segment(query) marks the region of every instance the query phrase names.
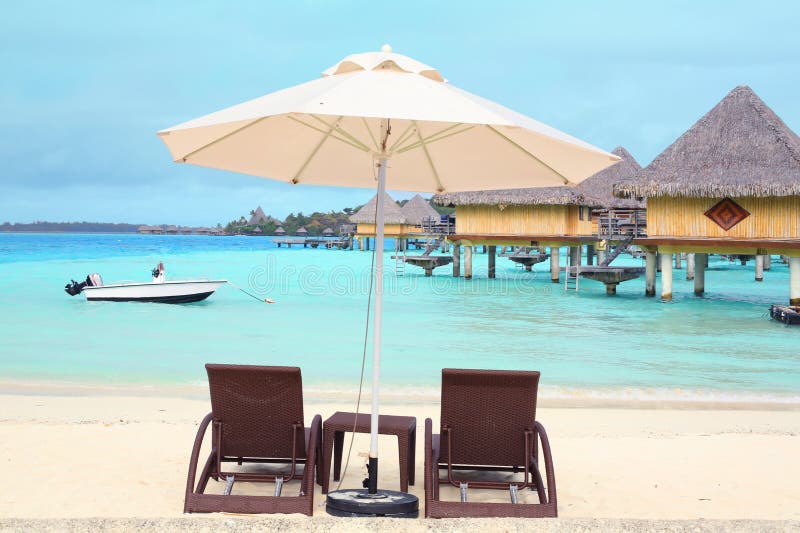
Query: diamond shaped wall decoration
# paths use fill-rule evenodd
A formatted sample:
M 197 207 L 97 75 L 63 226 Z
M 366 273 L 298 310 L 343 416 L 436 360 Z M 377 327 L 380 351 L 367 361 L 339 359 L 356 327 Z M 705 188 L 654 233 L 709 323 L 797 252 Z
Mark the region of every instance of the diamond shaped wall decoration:
M 723 229 L 727 231 L 734 227 L 750 215 L 748 211 L 731 199 L 726 197 L 707 210 L 704 214 L 715 223 Z

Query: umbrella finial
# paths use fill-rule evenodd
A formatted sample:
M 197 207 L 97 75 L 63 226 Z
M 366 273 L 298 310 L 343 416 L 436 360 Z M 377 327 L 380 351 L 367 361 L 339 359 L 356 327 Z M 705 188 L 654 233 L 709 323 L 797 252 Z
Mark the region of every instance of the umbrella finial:
M 388 44 L 383 44 L 381 48 L 381 52 L 386 53 L 391 53 L 392 51 L 392 46 Z

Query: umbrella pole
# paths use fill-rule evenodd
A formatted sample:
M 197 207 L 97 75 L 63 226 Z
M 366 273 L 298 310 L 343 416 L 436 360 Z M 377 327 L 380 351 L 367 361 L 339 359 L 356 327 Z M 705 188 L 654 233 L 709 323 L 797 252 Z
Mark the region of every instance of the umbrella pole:
M 387 159 L 382 157 L 379 164 L 377 201 L 376 206 L 375 272 L 375 292 L 373 326 L 372 394 L 372 405 L 371 409 L 369 467 L 368 490 L 369 494 L 377 494 L 378 452 L 379 398 L 380 364 L 382 325 L 383 279 L 384 231 L 385 224 L 384 213 L 385 184 Z
M 367 484 L 366 489 L 354 490 L 339 490 L 327 493 L 327 513 L 336 516 L 380 516 L 402 518 L 418 518 L 418 498 L 414 495 L 402 492 L 377 488 L 378 470 L 379 392 L 382 321 L 384 233 L 385 225 L 384 207 L 387 164 L 384 138 L 383 150 L 380 155 L 378 179 L 378 191 L 376 205 L 375 268 L 373 324 L 372 400 L 372 407 L 370 421 L 370 447 Z M 388 138 L 388 120 L 386 135 Z

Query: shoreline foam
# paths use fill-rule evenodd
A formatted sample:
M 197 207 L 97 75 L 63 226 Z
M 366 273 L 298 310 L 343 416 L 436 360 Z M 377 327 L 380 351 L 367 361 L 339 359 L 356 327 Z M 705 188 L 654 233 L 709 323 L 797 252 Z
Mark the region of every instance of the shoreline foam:
M 607 388 L 581 389 L 540 386 L 538 404 L 543 407 L 591 408 L 700 409 L 800 410 L 800 395 L 746 391 L 740 392 L 705 390 L 686 390 L 678 388 Z M 0 380 L 0 395 L 92 397 L 103 396 L 126 397 L 155 397 L 203 400 L 208 398 L 207 383 L 187 384 L 109 384 L 48 380 Z M 381 402 L 387 404 L 428 404 L 438 402 L 440 389 L 431 387 L 398 387 L 389 385 L 381 388 Z M 313 383 L 305 385 L 304 389 L 307 401 L 318 403 L 333 402 L 346 403 L 355 402 L 357 391 L 355 387 L 349 389 L 317 386 Z M 362 396 L 362 406 L 368 406 L 371 397 L 369 384 L 365 384 Z

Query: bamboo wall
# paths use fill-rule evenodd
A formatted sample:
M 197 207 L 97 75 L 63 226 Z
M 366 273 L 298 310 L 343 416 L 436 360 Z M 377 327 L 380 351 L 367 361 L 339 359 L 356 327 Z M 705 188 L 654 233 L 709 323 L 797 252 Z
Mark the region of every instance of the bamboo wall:
M 385 235 L 389 237 L 394 237 L 408 234 L 409 233 L 413 233 L 414 227 L 404 224 L 385 224 L 384 231 Z M 371 236 L 375 236 L 375 224 L 359 223 L 357 225 L 356 236 L 362 236 L 366 235 Z
M 648 198 L 647 211 L 647 229 L 649 237 L 682 237 L 745 238 L 800 238 L 800 196 L 753 198 L 730 198 L 751 213 L 748 217 L 727 232 L 703 214 L 723 198 L 686 198 L 664 197 Z
M 592 224 L 588 217 L 589 210 L 584 207 L 584 221 L 579 220 L 578 206 L 544 205 L 534 206 L 509 206 L 502 210 L 497 206 L 457 206 L 456 211 L 456 233 L 472 235 L 523 235 L 527 236 L 544 235 L 592 235 Z

